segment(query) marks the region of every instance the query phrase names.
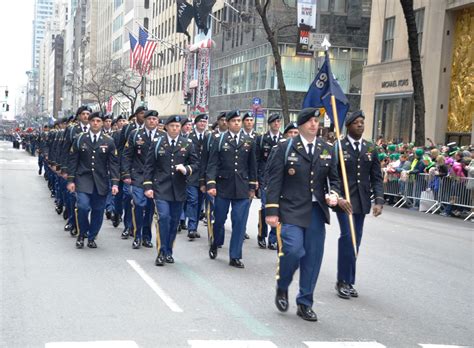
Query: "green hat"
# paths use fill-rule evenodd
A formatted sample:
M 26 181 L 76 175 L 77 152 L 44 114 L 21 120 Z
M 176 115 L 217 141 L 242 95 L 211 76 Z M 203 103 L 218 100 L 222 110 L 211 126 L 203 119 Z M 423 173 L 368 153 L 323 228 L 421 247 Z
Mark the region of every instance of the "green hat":
M 390 144 L 390 146 L 389 144 L 387 148 L 388 150 L 388 151 L 392 152 L 396 151 L 396 145 L 394 144 Z
M 415 150 L 415 154 L 418 158 L 419 157 L 423 156 L 424 152 L 424 150 L 420 148 L 419 148 Z
M 379 153 L 378 156 L 379 161 L 380 161 L 384 160 L 387 156 L 385 153 Z

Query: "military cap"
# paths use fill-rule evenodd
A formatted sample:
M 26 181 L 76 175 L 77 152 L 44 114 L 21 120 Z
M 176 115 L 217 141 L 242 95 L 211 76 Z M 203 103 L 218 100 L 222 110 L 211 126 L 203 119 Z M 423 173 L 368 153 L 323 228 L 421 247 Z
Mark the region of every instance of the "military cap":
M 130 116 L 129 114 L 128 121 L 130 121 L 137 116 L 135 114 L 131 114 Z
M 70 117 L 69 115 L 68 122 L 69 122 L 73 121 L 75 117 L 75 115 L 71 115 Z
M 165 123 L 164 120 L 160 118 L 159 120 L 159 124 L 164 124 Z
M 113 114 L 107 113 L 109 114 L 104 114 L 102 118 L 103 120 L 104 121 L 108 119 L 112 119 L 111 120 L 113 119 Z
M 174 115 L 170 116 L 166 119 L 165 124 L 166 125 L 171 124 L 169 123 L 176 122 L 181 123 L 182 119 L 182 117 L 178 115 Z
M 78 108 L 76 113 L 76 117 L 80 115 L 83 111 L 89 111 L 87 112 L 92 113 L 92 111 L 91 107 L 87 106 L 88 105 L 83 105 Z
M 217 119 L 218 120 L 219 120 L 224 117 L 226 117 L 226 112 L 222 112 L 218 114 Z
M 290 122 L 285 128 L 283 134 L 285 134 L 289 131 L 293 129 L 297 129 L 298 127 L 297 123 L 295 122 Z
M 208 120 L 208 115 L 204 113 L 200 113 L 202 114 L 198 114 L 195 118 L 195 123 L 196 123 L 202 120 Z
M 121 114 L 114 120 L 117 121 L 122 120 L 126 118 Z
M 252 112 L 250 111 L 246 112 L 245 112 L 242 118 L 242 120 L 245 120 L 247 118 L 253 118 L 254 116 Z
M 230 121 L 232 119 L 236 117 L 240 117 L 240 111 L 238 110 L 233 110 L 226 113 L 226 121 Z
M 346 128 L 348 126 L 358 118 L 361 117 L 364 119 L 365 119 L 365 115 L 363 111 L 361 110 L 357 110 L 357 111 L 350 113 L 347 117 L 345 121 Z
M 94 112 L 89 115 L 88 120 L 90 121 L 95 118 L 100 118 L 102 121 L 104 116 L 103 113 L 99 111 L 100 112 Z
M 68 117 L 64 117 L 60 119 L 60 122 L 63 123 L 67 123 L 68 121 Z
M 134 115 L 135 115 L 143 111 L 147 111 L 148 110 L 147 107 L 143 106 L 139 106 L 135 111 Z
M 192 123 L 192 120 L 186 117 L 183 117 L 181 120 L 181 125 L 183 126 L 187 123 Z
M 270 115 L 268 119 L 267 123 L 270 124 L 275 121 L 280 119 L 280 115 L 277 113 L 273 113 L 275 114 Z
M 111 125 L 112 123 L 112 126 L 116 124 L 118 119 L 113 119 Z
M 313 117 L 315 117 L 319 118 L 320 116 L 320 112 L 318 108 L 314 108 L 310 107 L 311 108 L 306 108 L 302 110 L 298 113 L 297 120 L 297 125 L 300 126 L 307 122 L 308 121 Z
M 147 110 L 145 113 L 144 118 L 150 117 L 150 116 L 154 117 L 158 117 L 159 115 L 159 113 L 155 110 Z
M 216 121 L 212 124 L 211 129 L 214 130 L 217 128 L 218 124 L 218 122 Z

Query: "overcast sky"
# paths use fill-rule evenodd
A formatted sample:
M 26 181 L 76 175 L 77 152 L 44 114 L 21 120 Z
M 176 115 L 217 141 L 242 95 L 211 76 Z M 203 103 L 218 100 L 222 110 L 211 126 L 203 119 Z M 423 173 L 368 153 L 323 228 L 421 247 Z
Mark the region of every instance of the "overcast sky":
M 0 42 L 1 46 L 0 55 L 0 86 L 4 86 L 8 86 L 9 92 L 8 102 L 10 106 L 9 118 L 13 118 L 13 113 L 15 106 L 15 98 L 21 96 L 21 87 L 26 85 L 27 77 L 25 72 L 31 69 L 32 65 L 32 24 L 34 8 L 34 0 L 0 0 Z M 0 87 L 0 100 L 4 101 L 4 88 Z

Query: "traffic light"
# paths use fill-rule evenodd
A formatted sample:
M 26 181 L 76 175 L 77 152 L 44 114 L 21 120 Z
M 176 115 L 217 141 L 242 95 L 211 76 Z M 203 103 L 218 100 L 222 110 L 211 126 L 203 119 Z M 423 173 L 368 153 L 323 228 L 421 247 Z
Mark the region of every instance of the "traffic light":
M 187 92 L 184 98 L 184 103 L 190 105 L 191 103 L 192 94 L 189 92 Z
M 9 109 L 9 104 L 6 104 L 6 110 L 8 113 Z
M 5 98 L 8 98 L 9 91 L 7 90 L 5 90 Z

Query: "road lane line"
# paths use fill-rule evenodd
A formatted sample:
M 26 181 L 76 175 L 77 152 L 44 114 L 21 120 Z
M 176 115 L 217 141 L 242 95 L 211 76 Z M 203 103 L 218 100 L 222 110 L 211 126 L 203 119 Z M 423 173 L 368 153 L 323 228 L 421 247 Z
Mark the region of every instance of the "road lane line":
M 184 312 L 173 299 L 153 280 L 141 267 L 135 260 L 127 260 L 127 262 L 140 276 L 151 288 L 165 303 L 173 312 Z
M 274 343 L 270 341 L 254 340 L 188 340 L 188 344 L 193 348 L 223 348 L 221 347 L 230 348 L 275 348 L 277 347 Z
M 469 348 L 470 346 L 451 345 L 446 345 L 430 344 L 420 344 L 418 345 L 424 348 Z
M 44 348 L 139 348 L 135 341 L 91 341 L 87 342 L 54 342 L 46 343 Z
M 322 342 L 308 341 L 304 341 L 303 343 L 310 348 L 385 348 L 386 346 L 377 342 Z

